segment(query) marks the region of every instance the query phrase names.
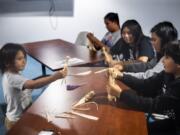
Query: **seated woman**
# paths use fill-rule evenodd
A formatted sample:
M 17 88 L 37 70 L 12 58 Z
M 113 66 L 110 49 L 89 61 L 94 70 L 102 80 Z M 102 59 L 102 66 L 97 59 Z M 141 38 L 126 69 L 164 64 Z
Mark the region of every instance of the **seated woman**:
M 109 47 L 110 48 L 115 45 L 120 38 L 121 37 L 120 33 L 120 29 L 119 18 L 117 13 L 113 13 L 111 12 L 107 14 L 104 18 L 104 22 L 108 31 L 105 35 L 101 41 L 96 38 L 92 33 L 88 33 L 87 36 L 87 37 L 94 45 L 97 50 L 99 50 L 103 47 L 107 48 L 109 51 Z
M 149 37 L 145 36 L 142 31 L 140 24 L 135 20 L 128 20 L 122 25 L 121 34 L 122 38 L 118 41 L 118 44 L 117 44 L 110 49 L 110 54 L 112 55 L 113 59 L 120 61 L 135 60 L 141 61 L 142 62 L 146 62 L 150 60 L 154 57 L 154 51 Z
M 125 78 L 127 79 L 122 78 L 123 82 L 125 82 L 131 88 L 122 90 L 116 83 L 112 83 L 111 80 L 109 82 L 107 86 L 110 94 L 117 97 L 119 102 L 123 102 L 129 106 L 148 113 L 158 113 L 164 115 L 166 115 L 166 119 L 152 122 L 148 124 L 149 134 L 151 135 L 156 134 L 177 135 L 180 130 L 180 108 L 179 110 L 180 102 L 180 89 L 179 91 L 180 85 L 180 43 L 178 42 L 168 44 L 166 48 L 165 47 L 163 63 L 165 70 L 158 74 L 157 75 L 145 80 L 143 80 L 135 78 Z M 113 72 L 114 76 L 121 76 L 120 72 Z

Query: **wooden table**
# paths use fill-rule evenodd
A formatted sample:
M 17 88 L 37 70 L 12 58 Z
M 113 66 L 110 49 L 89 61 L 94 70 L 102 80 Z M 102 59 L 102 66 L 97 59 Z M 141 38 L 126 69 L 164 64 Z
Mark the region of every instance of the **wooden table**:
M 53 40 L 43 41 L 28 43 L 24 44 L 23 46 L 28 54 L 42 64 L 42 71 L 44 76 L 46 73 L 45 67 L 48 67 L 50 70 L 55 71 L 60 69 L 64 66 L 57 64 L 66 58 L 66 56 L 70 56 L 72 58 L 78 58 L 82 60 L 83 60 L 83 62 L 78 64 L 73 65 L 75 66 L 79 66 L 79 65 L 83 66 L 87 66 L 92 63 L 95 63 L 102 60 L 103 58 L 101 52 L 93 53 L 92 54 L 86 46 L 84 46 L 76 45 L 66 41 L 59 39 L 55 39 Z
M 91 75 L 78 77 L 76 76 L 69 76 L 66 78 L 67 84 L 84 84 L 83 86 L 71 91 L 67 91 L 65 84 L 61 85 L 62 80 L 58 80 L 49 85 L 42 95 L 36 100 L 30 108 L 26 111 L 22 117 L 16 124 L 6 135 L 38 135 L 39 132 L 44 129 L 54 130 L 56 133 L 61 132 L 61 135 L 147 135 L 147 131 L 146 122 L 145 116 L 143 112 L 139 112 L 128 108 L 121 103 L 110 102 L 107 100 L 107 96 L 105 88 L 107 83 L 107 78 L 105 73 L 101 73 L 97 74 L 92 73 Z M 99 109 L 97 111 L 95 105 L 90 105 L 91 110 L 87 111 L 81 111 L 83 113 L 99 117 L 99 120 L 97 121 L 86 119 L 78 116 L 74 119 L 55 118 L 51 123 L 47 122 L 44 115 L 46 110 L 52 113 L 61 113 L 70 110 L 73 103 L 78 100 L 88 92 L 91 90 L 94 90 L 96 94 L 93 99 L 98 105 Z M 96 71 L 103 68 L 77 68 L 73 67 L 75 68 L 71 68 L 70 74 L 72 74 L 87 71 L 87 70 Z M 120 82 L 117 83 L 123 88 L 128 87 Z

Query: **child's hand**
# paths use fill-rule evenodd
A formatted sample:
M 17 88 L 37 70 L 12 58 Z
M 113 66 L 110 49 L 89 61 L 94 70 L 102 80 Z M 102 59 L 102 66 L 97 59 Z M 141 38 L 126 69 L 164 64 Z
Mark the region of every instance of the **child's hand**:
M 65 65 L 63 69 L 59 71 L 62 77 L 63 78 L 67 76 L 68 71 L 68 67 L 66 66 Z
M 68 62 L 70 58 L 69 56 L 66 56 L 66 61 L 64 65 L 64 68 L 58 72 L 62 73 L 61 74 L 63 79 L 66 75 L 67 77 L 68 69 Z

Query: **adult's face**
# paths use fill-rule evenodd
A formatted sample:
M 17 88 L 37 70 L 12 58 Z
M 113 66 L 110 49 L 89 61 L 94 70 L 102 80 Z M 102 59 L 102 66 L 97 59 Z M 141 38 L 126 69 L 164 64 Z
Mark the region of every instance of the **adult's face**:
M 156 33 L 152 32 L 151 35 L 151 42 L 156 51 L 156 52 L 160 52 L 161 50 L 161 40 L 157 35 Z
M 115 25 L 118 25 L 116 23 L 111 21 L 107 19 L 106 18 L 104 22 L 106 27 L 109 32 L 114 32 L 115 30 Z
M 124 41 L 128 44 L 132 44 L 134 42 L 134 38 L 131 32 L 130 33 L 130 29 L 128 27 L 124 27 L 124 29 L 122 31 L 122 37 Z

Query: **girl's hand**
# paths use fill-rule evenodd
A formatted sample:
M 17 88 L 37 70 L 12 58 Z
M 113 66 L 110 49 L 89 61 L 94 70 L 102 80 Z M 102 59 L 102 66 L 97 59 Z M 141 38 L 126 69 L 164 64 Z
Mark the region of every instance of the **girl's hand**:
M 63 69 L 58 72 L 60 73 L 62 78 L 66 77 L 68 73 L 68 67 L 65 65 Z

